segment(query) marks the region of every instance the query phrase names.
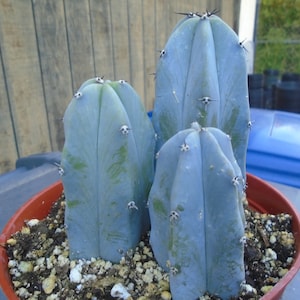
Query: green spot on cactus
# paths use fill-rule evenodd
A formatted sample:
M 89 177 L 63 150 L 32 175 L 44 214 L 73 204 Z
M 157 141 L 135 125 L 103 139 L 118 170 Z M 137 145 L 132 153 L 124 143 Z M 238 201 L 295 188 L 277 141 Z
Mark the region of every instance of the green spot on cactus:
M 70 164 L 76 170 L 81 170 L 87 167 L 86 163 L 83 161 L 82 161 L 80 157 L 78 157 L 71 155 L 65 148 L 63 151 L 63 155 L 65 155 L 67 157 Z
M 126 171 L 126 168 L 125 168 L 123 163 L 126 159 L 128 156 L 128 148 L 124 145 L 117 150 L 113 157 L 113 161 L 115 161 L 107 170 L 110 177 L 114 182 L 119 182 L 120 178 L 120 176 L 123 172 L 125 175 Z
M 164 206 L 162 201 L 160 199 L 154 198 L 153 201 L 153 206 L 156 213 L 163 216 L 167 216 L 168 214 Z
M 161 125 L 162 123 L 161 132 L 158 137 L 158 139 L 162 139 L 164 141 L 166 140 L 180 130 L 180 125 L 173 122 L 173 118 L 172 114 L 169 113 L 171 112 L 166 111 L 162 113 L 159 120 L 159 121 Z
M 108 232 L 107 235 L 107 240 L 110 241 L 121 240 L 125 240 L 125 241 L 127 240 L 126 236 L 125 236 L 121 234 L 119 233 L 121 232 L 116 231 L 114 232 Z
M 73 200 L 71 201 L 67 201 L 67 205 L 69 208 L 73 208 L 80 205 L 81 203 L 81 201 L 79 200 Z
M 180 212 L 184 211 L 184 207 L 181 205 L 177 205 L 176 210 L 178 211 L 182 211 Z

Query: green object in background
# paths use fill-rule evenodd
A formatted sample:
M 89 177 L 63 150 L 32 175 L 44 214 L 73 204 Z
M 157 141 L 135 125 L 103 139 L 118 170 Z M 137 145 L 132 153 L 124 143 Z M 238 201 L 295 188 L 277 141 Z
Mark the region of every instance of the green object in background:
M 277 69 L 282 72 L 289 72 L 300 73 L 300 1 L 296 0 L 261 0 L 260 5 L 257 31 L 256 42 L 255 65 L 254 65 L 256 73 L 263 73 L 264 70 L 269 69 Z

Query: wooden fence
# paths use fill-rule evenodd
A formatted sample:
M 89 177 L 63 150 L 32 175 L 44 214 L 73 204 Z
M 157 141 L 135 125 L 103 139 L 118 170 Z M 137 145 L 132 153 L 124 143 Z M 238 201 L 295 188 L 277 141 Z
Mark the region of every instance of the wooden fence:
M 110 80 L 124 79 L 131 83 L 143 100 L 148 111 L 152 108 L 154 97 L 154 78 L 150 74 L 155 72 L 155 67 L 159 54 L 158 50 L 162 49 L 172 29 L 181 17 L 174 12 L 202 11 L 217 9 L 219 15 L 235 29 L 238 18 L 239 0 L 88 0 L 0 0 L 0 166 L 0 173 L 13 169 L 17 158 L 40 152 L 61 151 L 64 139 L 62 116 L 73 94 L 83 81 L 94 76 L 104 76 Z

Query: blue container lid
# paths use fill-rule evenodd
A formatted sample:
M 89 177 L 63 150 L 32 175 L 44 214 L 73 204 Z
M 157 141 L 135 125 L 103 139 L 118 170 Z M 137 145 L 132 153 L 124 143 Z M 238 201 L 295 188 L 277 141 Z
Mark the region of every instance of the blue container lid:
M 279 111 L 251 108 L 251 120 L 253 124 L 250 134 L 247 152 L 247 172 L 254 174 L 266 180 L 280 183 L 300 188 L 300 114 Z

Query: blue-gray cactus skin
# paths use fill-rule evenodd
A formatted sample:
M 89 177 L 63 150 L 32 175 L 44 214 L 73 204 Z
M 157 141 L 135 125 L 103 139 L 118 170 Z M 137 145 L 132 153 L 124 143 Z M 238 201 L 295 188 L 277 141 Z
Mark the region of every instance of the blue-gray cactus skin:
M 154 175 L 154 160 L 155 136 L 153 127 L 137 94 L 131 86 L 124 81 L 105 81 L 101 78 L 87 80 L 82 85 L 68 106 L 64 116 L 65 142 L 63 150 L 61 164 L 63 172 L 62 178 L 66 200 L 65 221 L 70 249 L 70 255 L 71 259 L 82 258 L 100 257 L 117 263 L 123 255 L 130 249 L 136 246 L 144 232 L 149 229 L 149 217 L 147 205 L 148 196 Z
M 156 72 L 156 88 L 155 103 L 152 118 L 155 130 L 158 135 L 158 149 L 172 136 L 180 130 L 189 128 L 191 123 L 196 121 L 204 127 L 217 127 L 231 136 L 234 153 L 245 178 L 246 150 L 249 133 L 247 129 L 250 123 L 246 63 L 244 50 L 234 31 L 218 17 L 209 13 L 202 15 L 190 14 L 178 23 L 170 36 L 164 49 L 161 53 Z
M 193 123 L 192 128 L 180 131 L 164 144 L 158 153 L 154 180 L 149 197 L 149 208 L 151 224 L 150 242 L 156 259 L 163 268 L 170 271 L 170 286 L 173 300 L 195 299 L 207 292 L 211 293 L 225 299 L 238 295 L 241 282 L 245 279 L 243 243 L 244 238 L 244 213 L 242 205 L 244 195 L 244 183 L 241 171 L 233 154 L 230 138 L 217 128 L 200 128 L 199 123 Z

